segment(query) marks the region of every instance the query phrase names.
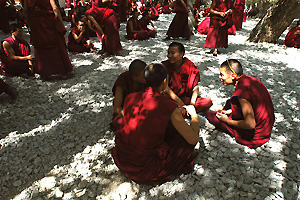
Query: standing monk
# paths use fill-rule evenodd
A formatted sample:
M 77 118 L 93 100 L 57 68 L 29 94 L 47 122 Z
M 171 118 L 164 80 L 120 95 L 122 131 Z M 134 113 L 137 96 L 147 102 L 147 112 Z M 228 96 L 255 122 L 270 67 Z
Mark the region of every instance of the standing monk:
M 291 47 L 300 48 L 300 20 L 297 21 L 297 26 L 292 28 L 292 30 L 291 28 L 285 38 L 285 45 L 289 47 Z
M 99 41 L 102 42 L 102 49 L 101 53 L 111 55 L 116 53 L 122 50 L 122 47 L 120 42 L 119 29 L 118 21 L 116 16 L 114 10 L 111 9 L 107 7 L 100 8 L 98 7 L 93 7 L 88 10 L 85 13 L 94 26 L 93 28 L 94 28 L 97 34 Z M 108 2 L 106 1 L 101 5 L 105 6 Z
M 20 25 L 15 24 L 11 24 L 10 28 L 11 32 L 11 36 L 5 39 L 1 42 L 0 55 L 0 59 L 2 63 L 1 66 L 3 73 L 3 74 L 7 75 L 16 76 L 24 76 L 33 75 L 34 72 L 32 64 L 32 60 L 34 59 L 34 55 L 30 55 L 30 47 L 28 43 L 22 37 L 23 33 L 22 26 Z
M 199 139 L 199 125 L 198 116 L 195 110 L 194 106 L 185 106 L 191 116 L 191 122 L 189 126 L 185 121 L 177 107 L 177 103 L 168 96 L 162 92 L 167 86 L 167 70 L 165 66 L 161 64 L 151 64 L 145 70 L 145 76 L 146 82 L 149 87 L 144 91 L 129 94 L 126 98 L 124 104 L 124 114 L 122 126 L 116 133 L 115 146 L 112 151 L 112 155 L 117 166 L 127 177 L 141 184 L 149 184 L 154 185 L 162 183 L 171 177 L 183 173 L 187 174 L 193 171 L 193 159 L 197 156 L 193 151 L 195 146 Z
M 263 83 L 256 78 L 243 74 L 243 70 L 240 62 L 234 59 L 229 59 L 220 65 L 220 79 L 225 86 L 231 85 L 235 85 L 235 91 L 222 110 L 214 111 L 209 111 L 207 114 L 207 118 L 216 128 L 233 136 L 237 142 L 250 148 L 257 148 L 270 140 L 270 137 L 275 118 L 273 104 L 269 93 Z
M 207 37 L 205 42 L 204 47 L 209 48 L 214 48 L 213 55 L 216 56 L 218 52 L 218 48 L 227 48 L 228 46 L 228 30 L 232 25 L 232 18 L 231 14 L 233 13 L 233 8 L 232 1 L 230 0 L 212 0 L 212 3 L 210 9 L 210 25 Z
M 243 19 L 244 15 L 245 1 L 246 0 L 235 0 L 234 5 L 234 10 L 232 15 L 233 23 L 235 26 L 237 30 L 243 29 L 242 28 Z
M 132 61 L 129 67 L 129 71 L 127 71 L 121 74 L 117 79 L 113 87 L 112 91 L 114 96 L 113 105 L 114 111 L 112 123 L 110 125 L 111 130 L 115 131 L 120 128 L 123 118 L 123 106 L 125 97 L 130 93 L 143 91 L 146 87 L 146 83 L 144 74 L 146 65 L 146 63 L 140 60 L 136 59 L 137 60 Z
M 66 47 L 66 44 L 64 36 L 66 32 L 61 16 L 59 9 L 59 7 L 55 4 L 55 0 L 24 0 L 23 4 L 24 8 L 25 14 L 29 23 L 30 30 L 31 42 L 34 47 L 35 55 L 35 61 L 36 73 L 40 74 L 42 78 L 47 80 L 51 75 L 60 75 L 62 79 L 67 79 L 73 68 L 70 61 Z
M 170 95 L 172 99 L 176 101 L 180 109 L 184 113 L 183 105 L 191 105 L 195 106 L 197 113 L 204 113 L 212 106 L 212 102 L 210 99 L 202 97 L 198 97 L 199 93 L 199 88 L 198 84 L 200 81 L 200 73 L 194 63 L 187 58 L 183 57 L 185 52 L 184 46 L 180 43 L 176 42 L 172 42 L 169 46 L 168 53 L 168 60 L 161 62 L 166 66 L 168 70 L 169 80 L 168 86 L 165 91 L 166 94 Z

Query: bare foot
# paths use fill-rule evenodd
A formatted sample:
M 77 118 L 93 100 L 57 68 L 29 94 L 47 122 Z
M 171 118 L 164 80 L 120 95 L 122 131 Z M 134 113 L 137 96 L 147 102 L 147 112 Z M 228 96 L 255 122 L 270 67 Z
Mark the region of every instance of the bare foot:
M 14 100 L 16 100 L 18 96 L 18 94 L 17 90 L 13 87 L 9 86 L 5 92 Z

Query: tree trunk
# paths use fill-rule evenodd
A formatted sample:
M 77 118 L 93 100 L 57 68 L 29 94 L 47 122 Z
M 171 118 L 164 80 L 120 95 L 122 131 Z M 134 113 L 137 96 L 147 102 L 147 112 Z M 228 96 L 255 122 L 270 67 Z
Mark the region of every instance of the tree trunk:
M 278 2 L 274 3 L 273 6 L 268 9 L 265 15 L 251 32 L 248 39 L 251 42 L 263 42 L 276 43 L 279 37 L 292 22 L 294 18 L 298 16 L 300 12 L 300 0 L 278 0 Z

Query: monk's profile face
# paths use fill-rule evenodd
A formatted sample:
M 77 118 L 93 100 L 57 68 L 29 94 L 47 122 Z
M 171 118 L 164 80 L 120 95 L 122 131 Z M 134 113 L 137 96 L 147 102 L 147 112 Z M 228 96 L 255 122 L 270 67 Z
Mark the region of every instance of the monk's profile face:
M 135 82 L 136 80 L 136 82 L 145 84 L 146 83 L 145 76 L 145 70 L 144 70 L 140 72 L 138 76 L 134 76 L 132 77 Z
M 230 85 L 234 84 L 234 81 L 235 77 L 234 77 L 232 72 L 228 72 L 226 69 L 226 67 L 220 67 L 219 69 L 220 73 L 219 78 L 224 86 Z
M 17 30 L 14 32 L 11 33 L 16 37 L 14 38 L 21 39 L 23 35 L 23 29 L 21 28 L 19 29 L 18 27 Z
M 82 31 L 84 27 L 84 22 L 80 21 L 78 22 L 78 26 L 77 26 L 79 31 L 82 32 Z
M 168 58 L 170 63 L 173 64 L 183 63 L 182 62 L 184 53 L 179 51 L 178 47 L 169 47 L 167 55 Z

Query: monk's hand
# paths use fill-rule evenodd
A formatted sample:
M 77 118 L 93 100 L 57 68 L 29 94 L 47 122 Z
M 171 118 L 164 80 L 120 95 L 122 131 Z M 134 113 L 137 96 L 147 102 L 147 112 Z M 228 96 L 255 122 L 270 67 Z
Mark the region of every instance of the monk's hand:
M 229 118 L 227 115 L 221 112 L 217 112 L 216 115 L 217 118 L 221 121 L 225 123 L 227 123 L 227 121 Z
M 193 105 L 186 105 L 184 106 L 183 106 L 188 113 L 189 114 L 192 116 L 198 115 L 197 114 L 195 108 Z
M 296 30 L 294 33 L 295 35 L 299 35 L 300 34 L 300 30 Z
M 226 16 L 225 12 L 221 12 L 218 14 L 222 17 L 225 17 Z
M 32 55 L 28 55 L 27 58 L 27 60 L 33 60 L 35 57 Z
M 232 110 L 230 109 L 228 110 L 223 110 L 219 111 L 223 114 L 224 114 L 228 115 L 232 113 Z
M 182 115 L 183 116 L 187 115 L 186 114 L 186 110 L 183 106 L 179 106 L 178 104 L 178 108 Z

